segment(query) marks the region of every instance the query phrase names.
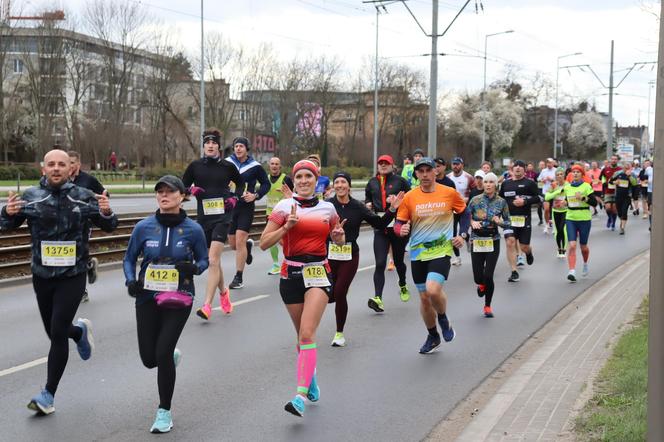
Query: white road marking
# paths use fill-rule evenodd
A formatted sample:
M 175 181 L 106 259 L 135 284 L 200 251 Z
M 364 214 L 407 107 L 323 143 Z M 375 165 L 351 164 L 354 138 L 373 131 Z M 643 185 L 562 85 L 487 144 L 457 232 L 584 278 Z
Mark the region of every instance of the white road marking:
M 0 371 L 0 377 L 2 377 L 20 371 L 44 364 L 47 362 L 47 356 L 39 359 L 26 363 L 10 368 Z
M 375 265 L 372 265 L 364 267 L 358 269 L 357 272 L 359 272 L 372 269 L 375 268 Z
M 267 298 L 271 295 L 259 295 L 253 297 L 233 302 L 233 307 L 240 305 L 256 301 Z M 212 310 L 216 310 L 221 311 L 221 307 L 217 307 L 212 309 Z

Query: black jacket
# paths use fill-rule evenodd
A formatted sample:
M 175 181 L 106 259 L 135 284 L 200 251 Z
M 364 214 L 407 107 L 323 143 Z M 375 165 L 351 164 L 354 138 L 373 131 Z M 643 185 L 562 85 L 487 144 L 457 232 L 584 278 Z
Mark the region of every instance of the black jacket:
M 365 189 L 365 203 L 371 203 L 373 207 L 373 211 L 377 213 L 386 212 L 389 208 L 389 203 L 383 204 L 383 189 L 385 192 L 385 198 L 390 195 L 396 195 L 403 190 L 404 193 L 412 190 L 406 179 L 398 175 L 391 173 L 385 178 L 384 189 L 381 185 L 381 181 L 378 176 L 371 178 L 368 182 Z
M 83 171 L 79 171 L 79 174 L 71 181 L 77 186 L 82 187 L 90 190 L 96 194 L 101 195 L 105 190 L 102 184 L 93 176 Z

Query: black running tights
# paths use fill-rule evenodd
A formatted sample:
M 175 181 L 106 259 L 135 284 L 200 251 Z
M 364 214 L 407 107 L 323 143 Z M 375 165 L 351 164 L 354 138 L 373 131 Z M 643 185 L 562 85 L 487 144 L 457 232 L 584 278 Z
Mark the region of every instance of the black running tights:
M 51 394 L 55 395 L 59 383 L 67 364 L 69 353 L 69 338 L 77 342 L 81 339 L 82 330 L 72 324 L 75 315 L 85 289 L 87 273 L 82 273 L 76 276 L 67 278 L 52 278 L 46 279 L 33 275 L 32 280 L 41 317 L 45 330 L 51 342 L 48 356 L 47 369 L 47 381 L 45 387 Z
M 191 312 L 191 307 L 180 309 L 164 309 L 157 306 L 155 302 L 151 301 L 136 306 L 137 329 L 139 352 L 143 364 L 148 368 L 158 368 L 157 381 L 160 399 L 159 408 L 170 410 L 175 385 L 176 373 L 173 355 L 178 340 Z
M 563 252 L 566 248 L 566 213 L 562 212 L 552 211 L 556 232 L 555 238 L 558 250 Z
M 495 287 L 493 278 L 495 269 L 500 253 L 500 240 L 494 240 L 494 252 L 472 252 L 471 257 L 474 280 L 477 285 L 481 284 L 485 286 L 484 296 L 486 305 L 490 307 Z
M 386 233 L 382 230 L 374 230 L 374 245 L 373 243 L 375 262 L 376 265 L 373 277 L 375 290 L 375 296 L 382 297 L 385 280 L 385 271 L 387 263 L 388 253 L 390 245 L 392 246 L 392 254 L 399 280 L 399 285 L 402 286 L 406 284 L 406 275 L 407 269 L 404 260 L 405 248 L 409 239 L 397 236 L 394 232 L 392 228 L 388 228 Z
M 335 302 L 335 311 L 337 332 L 343 332 L 347 317 L 348 309 L 347 296 L 350 285 L 357 272 L 359 261 L 359 252 L 355 251 L 352 255 L 352 259 L 348 261 L 329 260 L 332 272 L 334 284 L 333 285 L 333 298 Z

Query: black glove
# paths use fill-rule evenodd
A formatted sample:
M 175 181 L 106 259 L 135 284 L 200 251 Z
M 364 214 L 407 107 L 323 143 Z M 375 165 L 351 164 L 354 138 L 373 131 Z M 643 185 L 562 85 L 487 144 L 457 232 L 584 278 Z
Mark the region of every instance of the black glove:
M 144 294 L 143 283 L 144 282 L 140 281 L 132 280 L 134 281 L 130 281 L 127 285 L 127 288 L 129 296 L 134 297 Z
M 183 277 L 190 278 L 199 273 L 198 267 L 194 263 L 186 261 L 182 261 L 175 264 L 175 268 Z

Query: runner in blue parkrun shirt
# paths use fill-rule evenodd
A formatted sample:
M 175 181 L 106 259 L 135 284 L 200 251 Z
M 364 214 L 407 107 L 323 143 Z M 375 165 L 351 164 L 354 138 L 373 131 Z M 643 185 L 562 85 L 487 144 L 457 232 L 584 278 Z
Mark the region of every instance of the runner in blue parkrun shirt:
M 251 252 L 254 240 L 248 238 L 251 227 L 253 223 L 255 208 L 255 201 L 259 200 L 269 192 L 271 184 L 266 172 L 260 163 L 248 154 L 250 147 L 249 139 L 243 137 L 238 137 L 233 140 L 233 153 L 226 159 L 236 166 L 241 175 L 246 187 L 234 210 L 228 237 L 229 243 L 236 252 L 236 274 L 229 289 L 238 289 L 243 287 L 243 271 L 246 264 L 251 264 L 253 259 Z M 261 185 L 256 192 L 257 181 Z

